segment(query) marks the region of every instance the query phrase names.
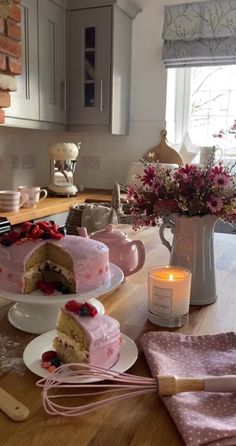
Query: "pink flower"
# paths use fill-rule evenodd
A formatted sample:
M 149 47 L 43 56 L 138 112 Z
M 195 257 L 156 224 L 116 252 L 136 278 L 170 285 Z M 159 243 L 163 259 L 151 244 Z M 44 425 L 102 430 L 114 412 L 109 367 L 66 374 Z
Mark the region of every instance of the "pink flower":
M 211 211 L 214 215 L 215 214 L 222 208 L 223 204 L 222 198 L 220 197 L 214 197 L 216 198 L 212 198 L 211 201 L 207 201 L 207 206 Z
M 187 175 L 194 172 L 197 172 L 198 168 L 196 165 L 190 164 L 186 164 L 186 165 L 181 167 L 176 171 L 180 174 Z
M 130 185 L 128 189 L 128 196 L 131 206 L 131 213 L 135 218 L 134 229 L 138 229 L 142 226 L 152 226 L 159 225 L 164 216 L 176 213 L 183 215 L 187 215 L 191 217 L 197 215 L 215 215 L 225 221 L 236 222 L 236 184 L 232 180 L 232 169 L 220 162 L 215 166 L 212 158 L 206 166 L 202 166 L 187 164 L 178 168 L 171 172 L 161 168 L 158 163 L 149 163 L 143 162 L 145 167 L 141 185 L 134 186 Z
M 142 178 L 141 177 L 141 181 L 145 187 L 146 184 L 147 185 L 152 185 L 153 182 L 156 177 L 156 170 L 155 166 L 149 166 L 144 169 L 144 174 Z
M 229 176 L 224 173 L 218 173 L 218 175 L 217 173 L 213 179 L 214 183 L 220 186 L 225 187 L 229 185 Z

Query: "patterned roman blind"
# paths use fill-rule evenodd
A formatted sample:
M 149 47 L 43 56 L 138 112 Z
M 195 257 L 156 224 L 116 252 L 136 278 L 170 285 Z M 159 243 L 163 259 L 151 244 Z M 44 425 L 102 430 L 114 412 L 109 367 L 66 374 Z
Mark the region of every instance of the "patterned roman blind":
M 168 6 L 165 6 L 164 17 L 164 23 L 162 36 L 164 41 L 163 50 L 163 61 L 167 68 L 174 67 L 197 66 L 222 65 L 227 64 L 236 64 L 236 0 L 208 0 L 208 1 L 188 3 Z

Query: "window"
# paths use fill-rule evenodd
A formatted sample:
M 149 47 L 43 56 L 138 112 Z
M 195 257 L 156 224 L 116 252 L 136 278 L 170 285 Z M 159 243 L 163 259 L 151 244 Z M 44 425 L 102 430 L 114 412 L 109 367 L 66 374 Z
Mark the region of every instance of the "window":
M 187 130 L 191 139 L 195 144 L 201 146 L 209 146 L 214 145 L 223 149 L 225 158 L 236 159 L 236 65 L 225 65 L 221 66 L 215 66 L 168 69 L 167 97 L 166 120 L 167 124 L 168 140 L 178 145 L 182 142 L 185 133 Z

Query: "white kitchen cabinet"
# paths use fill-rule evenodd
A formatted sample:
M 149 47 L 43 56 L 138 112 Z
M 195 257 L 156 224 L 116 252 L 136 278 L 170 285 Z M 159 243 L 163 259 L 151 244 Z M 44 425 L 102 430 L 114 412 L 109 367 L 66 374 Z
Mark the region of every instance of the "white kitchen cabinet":
M 49 128 L 53 124 L 65 124 L 66 118 L 65 102 L 66 62 L 66 3 L 61 0 L 21 0 L 22 16 L 21 26 L 22 34 L 22 60 L 23 70 L 22 75 L 17 76 L 17 91 L 12 94 L 11 106 L 6 111 L 6 124 L 26 127 L 39 128 Z
M 72 131 L 100 131 L 108 131 L 114 134 L 127 134 L 129 123 L 130 95 L 131 50 L 132 38 L 132 21 L 140 9 L 126 0 L 120 1 L 92 1 L 86 2 L 73 0 L 68 2 L 69 9 L 68 14 L 68 69 L 67 73 L 68 85 L 68 129 Z

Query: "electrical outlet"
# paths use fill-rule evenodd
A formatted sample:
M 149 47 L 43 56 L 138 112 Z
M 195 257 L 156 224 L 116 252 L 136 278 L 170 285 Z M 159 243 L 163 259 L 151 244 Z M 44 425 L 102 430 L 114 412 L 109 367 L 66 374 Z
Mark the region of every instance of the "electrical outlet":
M 13 169 L 18 169 L 20 166 L 20 157 L 17 155 L 13 155 L 10 157 L 11 163 L 12 170 Z
M 23 156 L 22 157 L 22 168 L 24 169 L 28 169 L 35 168 L 36 166 L 36 159 L 35 155 L 25 155 Z
M 101 169 L 101 158 L 97 156 L 83 156 L 81 159 L 81 166 L 86 169 Z

